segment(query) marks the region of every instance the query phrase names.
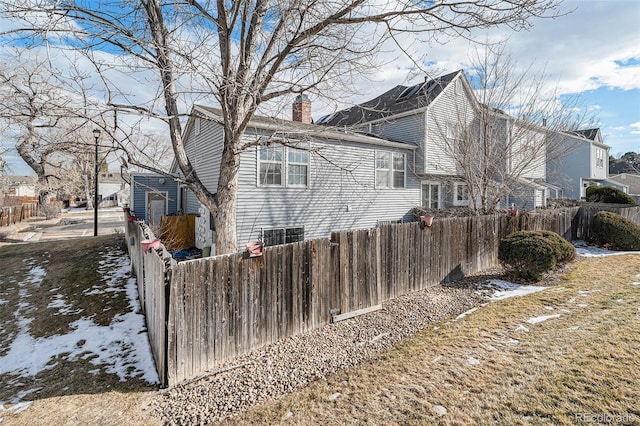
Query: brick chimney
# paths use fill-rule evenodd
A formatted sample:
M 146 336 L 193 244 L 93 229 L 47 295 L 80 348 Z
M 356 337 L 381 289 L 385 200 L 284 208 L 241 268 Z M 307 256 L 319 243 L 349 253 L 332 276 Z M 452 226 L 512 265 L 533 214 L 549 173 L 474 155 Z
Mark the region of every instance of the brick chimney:
M 305 123 L 311 123 L 311 102 L 307 96 L 303 94 L 299 94 L 296 98 L 293 104 L 292 109 L 292 120 L 295 121 Z

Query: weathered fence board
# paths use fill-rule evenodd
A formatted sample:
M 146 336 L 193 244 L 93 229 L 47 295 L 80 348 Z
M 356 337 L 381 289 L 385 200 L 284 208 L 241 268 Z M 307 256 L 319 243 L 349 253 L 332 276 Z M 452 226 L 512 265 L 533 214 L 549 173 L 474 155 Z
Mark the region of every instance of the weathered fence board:
M 23 204 L 14 206 L 9 206 L 0 208 L 0 227 L 12 225 L 22 222 L 36 215 L 37 213 L 38 203 L 27 203 Z
M 423 229 L 416 223 L 380 225 L 377 229 L 334 232 L 329 239 L 321 239 L 265 248 L 263 256 L 250 259 L 240 253 L 176 263 L 162 258 L 156 252 L 143 254 L 139 242 L 144 236 L 135 224 L 126 227 L 128 240 L 133 237 L 129 250 L 146 314 L 152 348 L 163 385 L 173 385 L 216 368 L 226 361 L 272 342 L 329 324 L 334 314 L 341 318 L 352 312 L 366 310 L 402 295 L 498 265 L 497 249 L 500 238 L 520 229 L 553 230 L 568 239 L 587 238 L 592 217 L 604 206 L 585 206 L 548 211 L 528 212 L 515 217 L 502 215 L 436 219 L 431 226 Z M 605 210 L 612 210 L 640 224 L 640 208 L 623 208 L 606 205 Z

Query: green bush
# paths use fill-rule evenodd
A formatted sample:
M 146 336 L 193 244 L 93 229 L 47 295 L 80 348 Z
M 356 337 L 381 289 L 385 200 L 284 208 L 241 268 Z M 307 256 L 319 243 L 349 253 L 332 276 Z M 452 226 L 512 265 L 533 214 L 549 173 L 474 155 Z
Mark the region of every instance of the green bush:
M 636 206 L 637 204 L 635 200 L 627 194 L 620 190 L 613 187 L 599 186 L 591 186 L 586 188 L 586 197 L 587 201 L 594 202 L 621 204 L 627 204 Z
M 543 273 L 553 269 L 557 266 L 575 259 L 575 247 L 555 233 L 547 231 L 521 231 L 509 235 L 500 241 L 498 254 L 499 259 L 511 274 L 516 278 L 536 281 L 540 279 Z
M 640 250 L 640 225 L 637 224 L 617 214 L 610 212 L 602 211 L 595 215 L 591 224 L 591 242 L 617 250 Z

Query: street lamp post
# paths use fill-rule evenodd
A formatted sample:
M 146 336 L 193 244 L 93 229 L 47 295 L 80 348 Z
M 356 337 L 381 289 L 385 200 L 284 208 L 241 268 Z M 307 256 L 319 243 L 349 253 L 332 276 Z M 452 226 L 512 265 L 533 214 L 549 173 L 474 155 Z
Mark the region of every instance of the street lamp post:
M 98 142 L 101 132 L 98 128 L 93 130 L 93 135 L 95 139 L 95 159 L 94 163 L 95 167 L 94 184 L 94 236 L 98 236 L 98 168 L 99 170 L 98 162 Z

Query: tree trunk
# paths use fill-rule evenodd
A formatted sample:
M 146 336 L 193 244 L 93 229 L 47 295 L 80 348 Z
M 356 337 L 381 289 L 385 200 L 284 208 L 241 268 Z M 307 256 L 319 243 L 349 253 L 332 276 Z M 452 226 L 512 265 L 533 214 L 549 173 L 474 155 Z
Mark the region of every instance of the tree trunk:
M 50 192 L 47 188 L 43 190 L 40 190 L 39 195 L 39 202 L 41 214 L 45 216 L 48 220 L 56 216 L 56 213 L 50 200 Z
M 236 207 L 239 171 L 239 155 L 234 153 L 229 149 L 225 149 L 222 154 L 220 174 L 215 200 L 216 204 L 215 209 L 210 209 L 213 213 L 216 235 L 216 254 L 222 254 L 238 252 L 237 239 Z M 233 144 L 224 144 L 227 146 L 233 146 Z

